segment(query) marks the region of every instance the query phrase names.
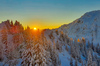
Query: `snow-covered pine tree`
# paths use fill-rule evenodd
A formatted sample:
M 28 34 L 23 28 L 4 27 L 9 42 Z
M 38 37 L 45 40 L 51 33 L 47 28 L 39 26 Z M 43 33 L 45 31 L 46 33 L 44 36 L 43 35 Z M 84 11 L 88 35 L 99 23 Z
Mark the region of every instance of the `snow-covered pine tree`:
M 88 55 L 87 66 L 92 66 L 92 62 L 93 64 L 92 59 L 91 51 L 89 51 Z
M 35 51 L 36 56 L 35 59 L 35 64 L 41 66 L 45 66 L 53 64 L 51 63 L 50 54 L 50 53 L 46 51 L 42 45 L 38 43 L 39 44 L 36 44 L 34 49 Z
M 78 66 L 78 63 L 76 59 L 75 61 L 75 65 L 73 66 Z
M 53 35 L 53 31 L 52 31 L 49 36 L 49 38 L 53 41 L 55 37 Z
M 5 47 L 4 49 L 4 44 L 0 43 L 0 62 L 3 61 L 4 57 L 4 51 Z
M 10 26 L 13 27 L 13 21 L 11 21 Z
M 56 45 L 56 49 L 60 52 L 62 51 L 62 46 L 57 39 Z
M 2 42 L 3 44 L 7 44 L 7 31 L 5 27 L 4 27 L 1 32 L 2 36 Z
M 35 66 L 44 66 L 51 65 L 50 55 L 49 52 L 47 52 L 44 48 L 44 47 L 39 44 L 35 44 L 32 48 L 27 49 L 23 54 L 22 58 L 23 60 L 22 64 L 23 66 L 25 65 L 28 66 L 26 65 Z
M 17 26 L 19 25 L 19 22 L 16 20 L 14 25 Z
M 8 21 L 5 21 L 5 24 L 7 28 L 7 31 L 9 31 L 10 27 L 10 20 L 6 20 Z
M 27 48 L 24 52 L 23 54 L 22 52 L 22 60 L 23 58 L 22 64 L 23 66 L 27 64 L 27 65 L 34 66 L 47 66 L 47 65 L 51 66 L 52 65 L 50 53 L 46 50 L 46 48 L 45 44 L 48 44 L 44 42 L 46 42 L 45 38 L 44 40 L 42 36 L 42 39 L 41 36 L 37 36 L 34 40 L 36 41 L 30 40 L 28 43 L 30 44 L 27 44 Z M 41 40 L 42 40 L 42 41 L 41 42 Z M 34 42 L 31 42 L 32 41 Z
M 59 34 L 58 30 L 55 30 L 55 32 L 58 36 Z
M 24 66 L 32 66 L 35 60 L 34 59 L 35 54 L 33 49 L 31 48 L 28 49 L 23 51 L 25 52 L 22 53 L 22 60 L 21 65 Z
M 100 57 L 100 50 L 98 53 Z M 98 49 L 99 51 L 100 49 L 100 45 Z
M 58 53 L 58 49 L 57 51 L 56 46 L 52 45 L 51 41 L 48 41 L 48 47 L 50 54 L 51 58 L 52 66 L 60 66 L 61 64 L 61 62 L 59 60 Z
M 98 31 L 98 25 L 96 23 L 95 28 L 95 35 L 97 39 Z
M 97 66 L 97 64 L 95 60 L 92 65 L 93 66 Z
M 70 66 L 73 66 L 73 60 L 74 59 L 70 58 Z
M 96 51 L 100 56 L 99 52 L 100 54 L 100 47 L 99 42 L 96 47 Z
M 76 57 L 77 58 L 81 61 L 80 52 L 80 48 L 78 43 L 76 39 L 74 41 L 75 50 L 74 48 Z
M 70 52 L 72 57 L 75 58 L 75 54 L 74 56 L 75 52 L 75 49 L 74 44 L 70 44 Z
M 4 55 L 7 55 L 8 51 L 7 38 L 7 31 L 5 27 L 4 27 L 1 32 L 2 36 L 0 37 L 2 37 L 1 40 L 3 44 L 4 50 Z
M 68 46 L 66 45 L 65 49 L 69 52 Z
M 87 51 L 86 46 L 86 42 L 85 38 L 82 37 L 82 40 L 80 42 L 80 50 L 83 56 L 86 57 L 87 57 Z

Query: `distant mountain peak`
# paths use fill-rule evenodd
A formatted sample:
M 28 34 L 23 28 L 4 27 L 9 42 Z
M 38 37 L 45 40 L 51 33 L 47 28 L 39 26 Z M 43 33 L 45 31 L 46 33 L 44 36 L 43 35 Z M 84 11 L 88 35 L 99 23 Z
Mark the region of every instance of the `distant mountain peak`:
M 95 20 L 100 19 L 100 10 L 94 10 L 96 11 L 91 11 L 84 14 L 80 19 L 81 20 L 85 20 L 83 19 L 87 20 L 92 19 L 93 22 L 93 18 Z
M 100 13 L 100 10 L 96 10 L 94 11 L 87 12 L 83 15 L 93 14 L 97 14 Z
M 86 13 L 78 19 L 77 19 L 71 23 L 67 25 L 63 25 L 57 30 L 62 31 L 70 37 L 75 38 L 79 38 L 84 37 L 90 40 L 90 42 L 93 37 L 94 39 L 94 43 L 96 43 L 96 44 L 100 42 L 99 40 L 100 36 L 99 33 L 100 35 L 100 10 L 94 10 L 96 11 L 91 11 Z

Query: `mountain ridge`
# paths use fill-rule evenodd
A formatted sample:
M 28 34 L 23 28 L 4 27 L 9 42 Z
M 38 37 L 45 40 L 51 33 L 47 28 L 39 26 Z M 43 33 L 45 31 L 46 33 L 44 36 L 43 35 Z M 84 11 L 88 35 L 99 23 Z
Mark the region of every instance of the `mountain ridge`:
M 79 38 L 83 37 L 89 40 L 89 41 L 93 39 L 91 38 L 94 38 L 94 43 L 100 43 L 99 41 L 100 37 L 99 33 L 100 35 L 100 28 L 99 30 L 100 26 L 100 10 L 95 10 L 97 11 L 93 11 L 85 13 L 84 15 L 72 22 L 68 24 L 65 24 L 58 28 L 58 31 L 62 31 L 70 37 L 73 38 Z

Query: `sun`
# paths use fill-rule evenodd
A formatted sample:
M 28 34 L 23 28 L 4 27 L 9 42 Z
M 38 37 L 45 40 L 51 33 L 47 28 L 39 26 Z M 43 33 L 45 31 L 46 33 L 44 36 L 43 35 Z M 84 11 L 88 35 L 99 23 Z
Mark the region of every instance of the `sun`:
M 37 30 L 36 26 L 35 28 L 34 26 L 34 30 Z

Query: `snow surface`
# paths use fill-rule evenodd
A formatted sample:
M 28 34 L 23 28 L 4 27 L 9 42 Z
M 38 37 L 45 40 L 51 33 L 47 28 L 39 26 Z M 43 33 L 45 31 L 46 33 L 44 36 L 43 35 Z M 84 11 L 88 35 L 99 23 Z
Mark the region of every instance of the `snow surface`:
M 65 34 L 69 36 L 68 37 L 75 39 L 76 38 L 77 39 L 79 39 L 77 38 L 82 39 L 83 36 L 86 40 L 91 42 L 92 38 L 93 40 L 94 45 L 97 45 L 98 42 L 100 45 L 100 10 L 96 11 L 93 11 L 85 13 L 85 14 L 78 19 L 77 19 L 71 23 L 69 24 L 65 24 L 60 27 L 56 29 L 50 30 L 46 30 L 45 33 L 46 36 L 50 35 L 50 32 L 53 32 L 53 36 L 55 37 L 55 42 L 56 42 L 59 36 L 55 35 L 55 30 L 58 30 L 58 32 L 62 32 L 61 31 Z M 69 53 L 65 50 L 65 47 L 61 47 L 63 48 L 63 51 L 61 52 L 59 52 L 59 58 L 61 62 L 61 65 L 64 66 L 70 66 L 70 57 L 71 57 Z M 82 60 L 86 60 L 86 58 L 82 56 L 81 57 Z M 81 63 L 78 62 L 78 66 L 81 66 Z M 98 57 L 99 55 L 98 56 L 95 52 L 94 55 L 95 53 Z M 48 39 L 50 38 L 48 37 L 47 37 Z M 76 60 L 72 59 L 75 60 L 73 62 Z
M 91 41 L 93 37 L 93 41 L 95 45 L 96 44 L 99 43 L 100 45 L 100 43 L 99 38 L 100 40 L 100 34 L 99 36 L 100 32 L 100 10 L 96 11 L 94 11 L 85 13 L 85 14 L 78 19 L 69 24 L 62 25 L 61 27 L 57 28 L 58 32 L 59 30 L 59 32 L 64 31 L 62 32 L 72 38 L 76 38 L 76 39 L 84 37 L 85 39 Z M 62 47 L 63 51 L 58 53 L 59 54 L 59 58 L 61 62 L 61 66 L 70 66 L 70 59 L 71 55 L 65 50 L 65 46 L 63 45 Z M 55 31 L 56 29 L 55 29 L 53 30 L 46 29 L 44 32 L 46 37 L 48 40 L 49 42 L 49 39 L 52 43 L 53 45 L 53 43 L 48 36 L 48 34 L 49 36 L 51 32 L 53 32 L 53 36 L 56 38 L 54 39 L 56 43 L 59 37 L 59 35 L 56 35 Z M 11 46 L 13 46 L 12 41 L 12 35 L 8 35 L 8 38 L 7 38 L 10 45 Z M 1 32 L 2 28 L 6 26 L 4 22 L 0 24 L 0 30 Z M 17 65 L 17 66 L 21 66 L 22 59 L 20 58 L 17 60 L 19 61 Z M 2 62 L 0 62 L 0 66 L 1 66 L 5 63 Z M 82 56 L 81 55 L 82 60 L 84 60 L 86 59 Z M 81 63 L 78 62 L 78 66 L 81 66 Z M 98 53 L 93 52 L 94 55 L 95 53 L 98 57 L 99 55 L 96 54 Z M 73 63 L 76 61 L 72 58 L 73 59 Z M 9 66 L 7 64 L 4 66 Z
M 68 52 L 64 49 L 64 51 L 60 53 L 59 52 L 59 57 L 61 61 L 61 65 L 64 66 L 70 66 L 70 56 Z
M 93 34 L 93 37 L 94 41 L 93 39 L 94 44 L 100 43 L 99 38 L 100 40 L 100 10 L 97 11 L 93 11 L 85 13 L 85 14 L 78 19 L 69 24 L 62 25 L 60 28 L 57 29 L 60 31 L 62 31 L 70 37 L 73 38 L 78 38 L 76 39 L 84 37 L 85 38 L 90 41 L 91 41 L 92 37 Z M 97 34 L 96 32 L 97 30 Z

